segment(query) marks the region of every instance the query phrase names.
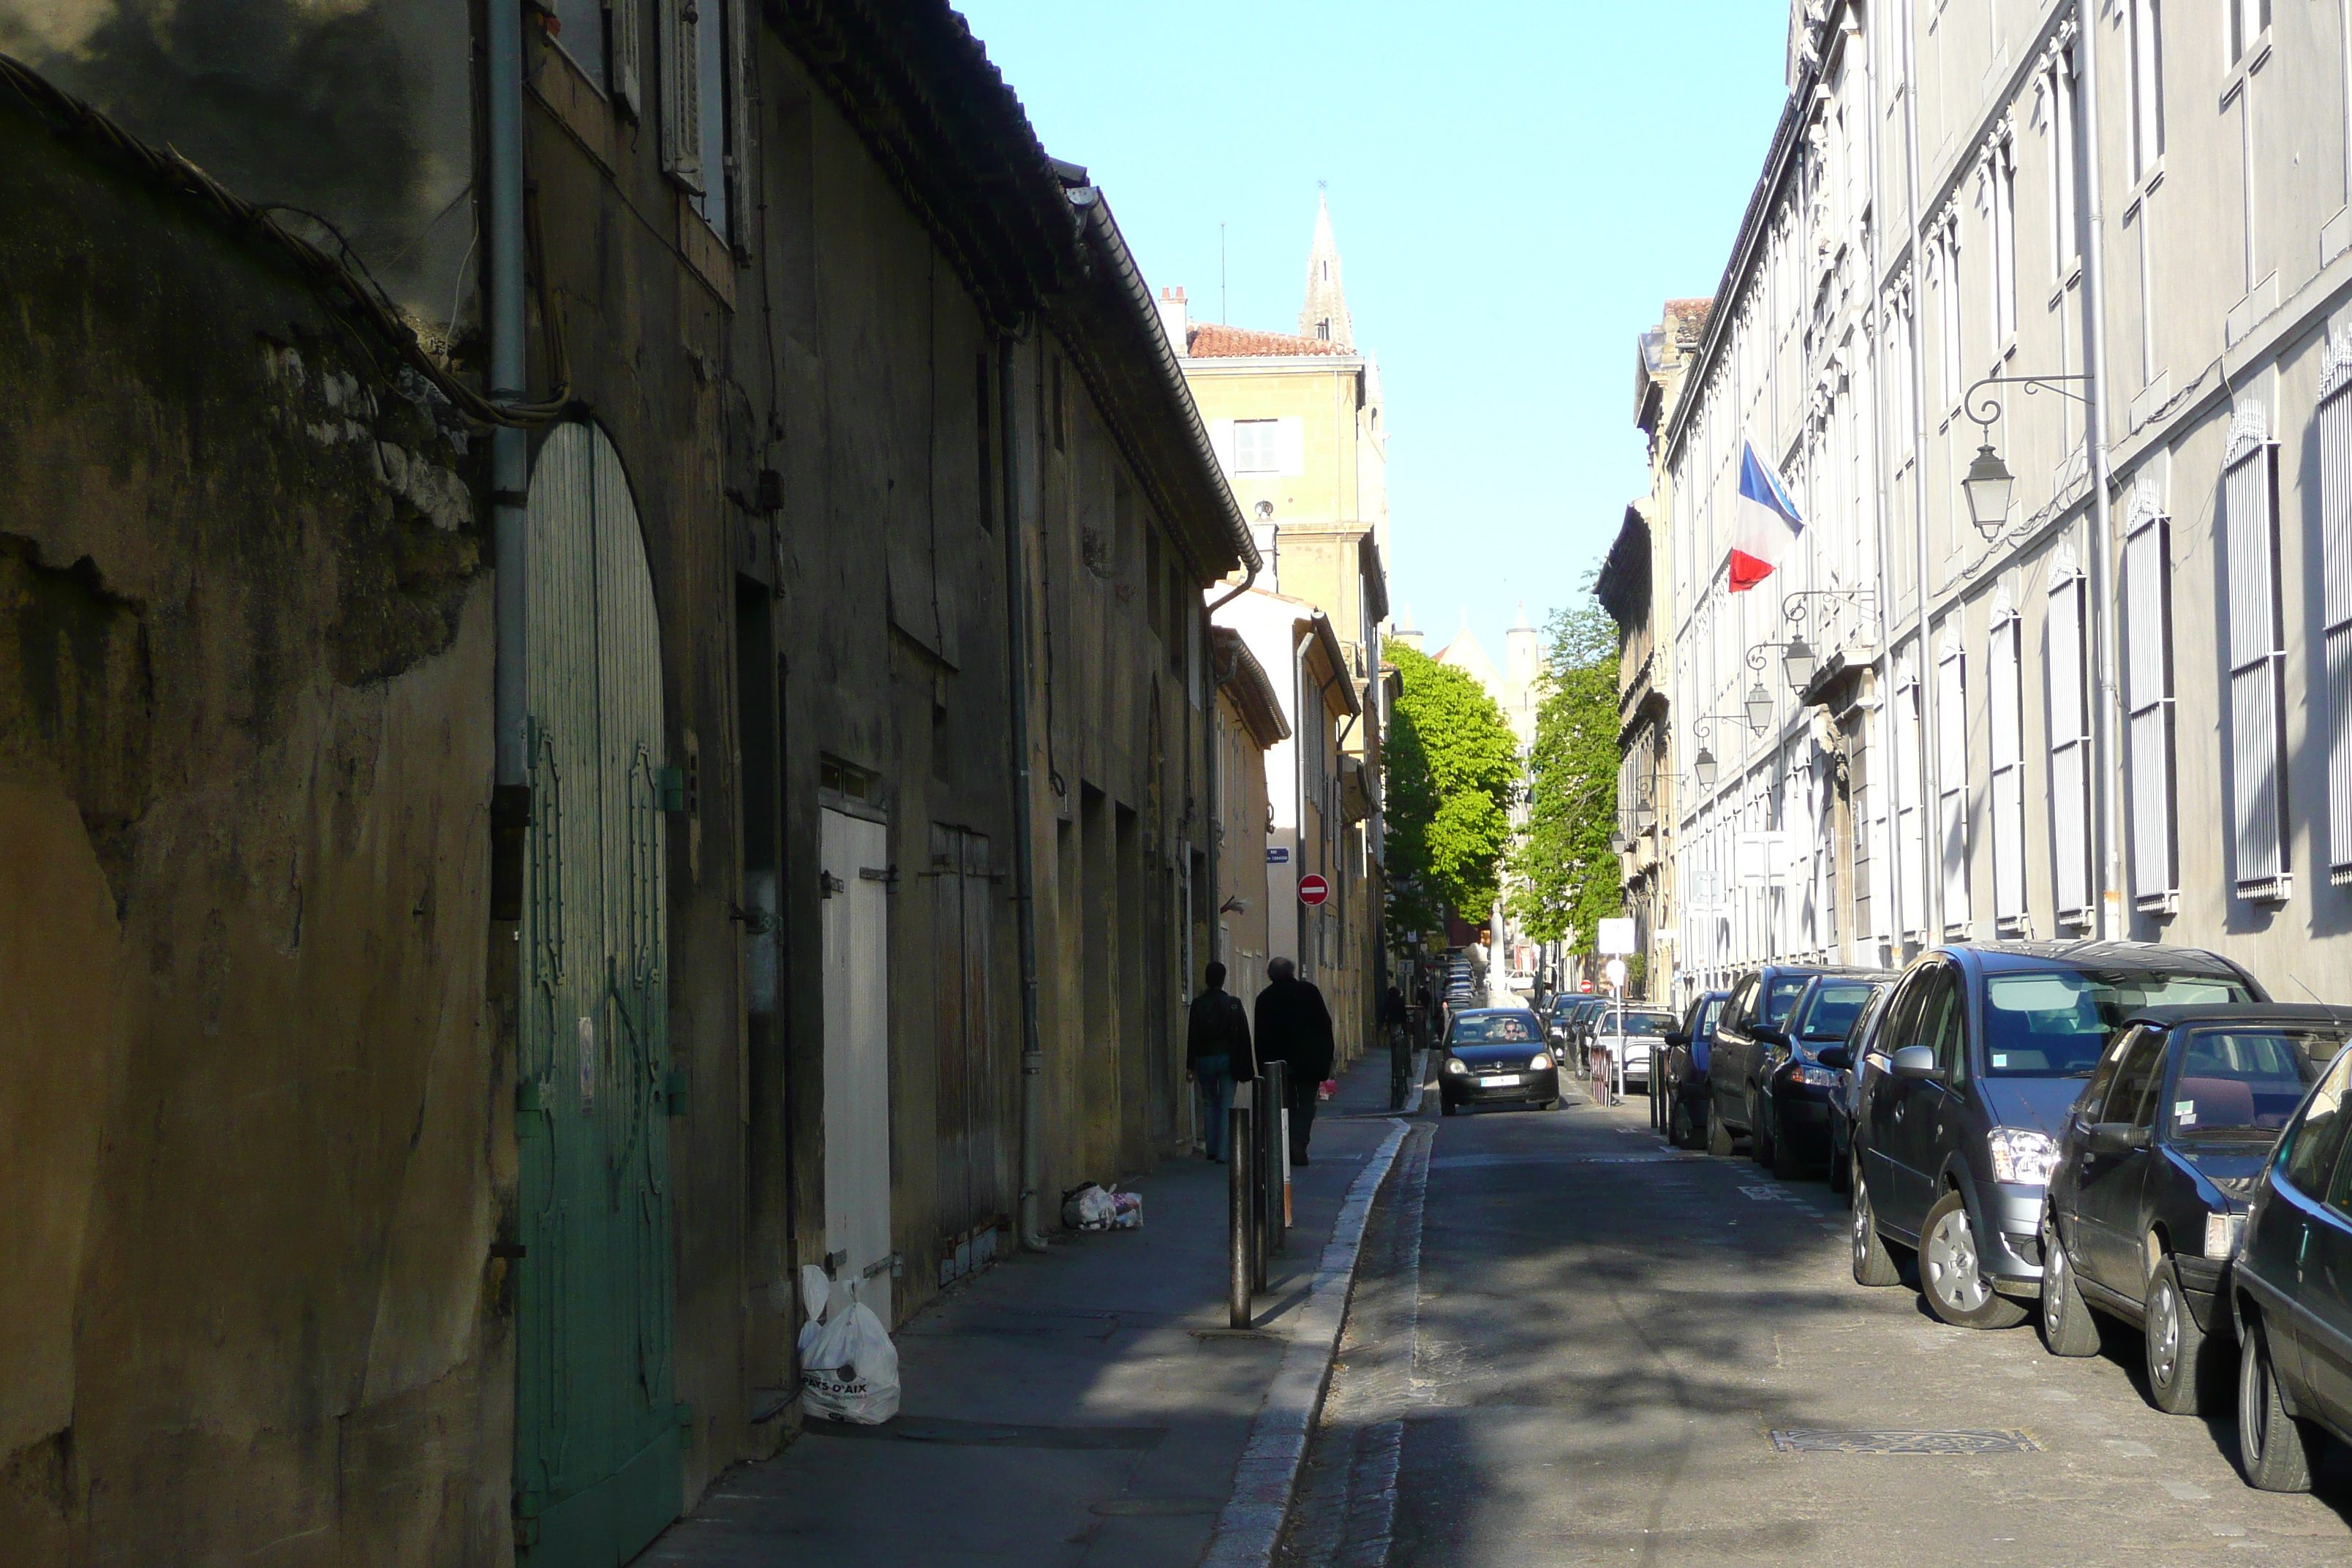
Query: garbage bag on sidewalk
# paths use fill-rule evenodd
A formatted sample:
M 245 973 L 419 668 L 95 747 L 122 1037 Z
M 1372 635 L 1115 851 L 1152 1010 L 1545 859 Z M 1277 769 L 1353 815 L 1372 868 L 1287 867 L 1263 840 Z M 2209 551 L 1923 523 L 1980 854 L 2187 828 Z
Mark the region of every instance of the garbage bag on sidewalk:
M 809 1315 L 798 1339 L 803 1414 L 810 1417 L 877 1426 L 898 1414 L 900 1393 L 898 1356 L 884 1325 L 869 1307 L 853 1299 L 837 1307 L 833 1300 L 833 1283 L 819 1266 L 804 1265 L 802 1271 L 802 1300 Z
M 1062 1216 L 1065 1226 L 1084 1231 L 1104 1230 L 1110 1227 L 1116 1209 L 1113 1194 L 1097 1184 L 1090 1182 L 1064 1193 Z
M 1140 1194 L 1130 1193 L 1112 1192 L 1113 1211 L 1108 1225 L 1109 1228 L 1142 1228 L 1142 1205 Z

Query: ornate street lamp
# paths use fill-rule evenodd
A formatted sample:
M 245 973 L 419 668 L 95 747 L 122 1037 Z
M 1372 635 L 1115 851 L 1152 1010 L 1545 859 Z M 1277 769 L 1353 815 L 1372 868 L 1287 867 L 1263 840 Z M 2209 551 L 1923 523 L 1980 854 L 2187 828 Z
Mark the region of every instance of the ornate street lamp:
M 1800 634 L 1788 644 L 1783 654 L 1783 668 L 1791 689 L 1801 693 L 1811 680 L 1818 664 L 1814 651 Z
M 1999 376 L 1984 377 L 1970 386 L 1963 400 L 1964 413 L 1982 428 L 1984 438 L 1961 483 L 1972 523 L 1986 539 L 1996 538 L 2005 524 L 2015 479 L 1990 442 L 1990 426 L 2004 412 L 1998 398 L 1989 394 L 1979 402 L 1977 397 L 1978 391 L 1996 385 L 2022 385 L 2029 396 L 2045 387 L 2089 406 L 2089 396 L 2068 390 L 2066 383 L 2088 383 L 2092 378 L 2085 374 Z

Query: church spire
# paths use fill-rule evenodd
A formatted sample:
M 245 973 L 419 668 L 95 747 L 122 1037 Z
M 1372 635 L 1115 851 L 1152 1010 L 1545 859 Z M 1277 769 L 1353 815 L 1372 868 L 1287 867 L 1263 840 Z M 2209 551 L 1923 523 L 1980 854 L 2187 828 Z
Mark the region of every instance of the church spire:
M 1328 207 L 1328 194 L 1319 195 L 1313 244 L 1308 263 L 1307 284 L 1297 335 L 1331 342 L 1340 350 L 1353 350 L 1352 326 L 1345 300 L 1342 266 L 1334 237 Z

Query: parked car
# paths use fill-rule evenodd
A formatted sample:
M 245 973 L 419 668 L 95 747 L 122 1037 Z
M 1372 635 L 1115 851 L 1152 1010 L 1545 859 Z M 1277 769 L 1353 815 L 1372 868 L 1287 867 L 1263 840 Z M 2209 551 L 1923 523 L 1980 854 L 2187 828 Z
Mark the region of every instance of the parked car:
M 1630 1089 L 1638 1083 L 1646 1093 L 1653 1050 L 1663 1045 L 1664 1036 L 1675 1031 L 1679 1020 L 1670 1010 L 1640 1005 L 1605 1008 L 1597 1014 L 1590 1030 L 1591 1046 L 1609 1050 L 1618 1066 L 1620 1080 Z
M 1830 1166 L 1829 1185 L 1833 1193 L 1847 1194 L 1852 1186 L 1853 1131 L 1861 1084 L 1870 1058 L 1878 1056 L 1880 1070 L 1886 1068 L 1880 1026 L 1886 1015 L 1886 1002 L 1893 993 L 1893 984 L 1889 982 L 1877 984 L 1870 1002 L 1856 1017 L 1845 1041 L 1846 1065 L 1839 1069 L 1837 1085 L 1831 1089 L 1829 1107 Z
M 2275 1491 L 2304 1490 L 2310 1487 L 2309 1439 L 2313 1429 L 2352 1442 L 2352 1160 L 2344 1150 L 2352 1123 L 2352 1051 L 2339 1053 L 2288 1122 L 2262 1173 L 2227 1286 L 2240 1346 L 2238 1440 L 2243 1475 L 2254 1487 Z
M 1767 1047 L 1757 1074 L 1761 1081 L 1756 1109 L 1759 1120 L 1750 1139 L 1754 1157 L 1783 1180 L 1832 1161 L 1833 1151 L 1830 1129 L 1832 1097 L 1853 1061 L 1846 1042 L 1856 1019 L 1895 976 L 1884 971 L 1866 973 L 1842 971 L 1819 974 L 1807 981 L 1780 1026 L 1758 1025 L 1753 1033 Z
M 1765 1079 L 1775 1050 L 1787 1046 L 1781 1025 L 1811 978 L 1826 973 L 1876 977 L 1882 971 L 1835 969 L 1811 964 L 1779 963 L 1761 966 L 1736 984 L 1718 1021 L 1708 1068 L 1710 1104 L 1707 1149 L 1712 1155 L 1729 1156 L 1737 1136 L 1754 1136 L 1765 1123 Z M 1769 1127 L 1756 1156 L 1768 1164 L 1771 1159 Z
M 2309 1005 L 2150 1008 L 2126 1021 L 2066 1119 L 2042 1222 L 2044 1336 L 2053 1354 L 2090 1355 L 2101 1347 L 2093 1310 L 2112 1314 L 2142 1328 L 2150 1401 L 2168 1414 L 2197 1414 L 2221 1348 L 2231 1336 L 2223 1283 L 2252 1192 L 2283 1127 L 2346 1040 L 2347 1015 Z
M 1463 1011 L 1451 1021 L 1444 1044 L 1445 1058 L 1439 1073 L 1441 1112 L 1448 1117 L 1480 1104 L 1510 1103 L 1538 1109 L 1556 1109 L 1559 1103 L 1559 1072 L 1543 1044 L 1539 1021 L 1526 1009 L 1486 1008 Z
M 2013 1326 L 2042 1289 L 2041 1210 L 2068 1112 L 2125 1021 L 2154 1006 L 2268 1001 L 2261 984 L 2235 963 L 2205 951 L 2147 944 L 2053 942 L 1948 946 L 1927 952 L 1902 975 L 1882 1029 L 1887 1066 L 1866 1070 L 1853 1131 L 1853 1271 L 1860 1284 L 1894 1284 L 1900 1276 L 1889 1245 L 1918 1248 L 1920 1285 L 1935 1315 L 1959 1327 Z
M 1707 1072 L 1716 1024 L 1731 993 L 1717 989 L 1700 994 L 1692 1003 L 1680 1028 L 1665 1037 L 1669 1049 L 1665 1064 L 1668 1141 L 1679 1148 L 1696 1149 L 1706 1140 L 1708 1092 Z

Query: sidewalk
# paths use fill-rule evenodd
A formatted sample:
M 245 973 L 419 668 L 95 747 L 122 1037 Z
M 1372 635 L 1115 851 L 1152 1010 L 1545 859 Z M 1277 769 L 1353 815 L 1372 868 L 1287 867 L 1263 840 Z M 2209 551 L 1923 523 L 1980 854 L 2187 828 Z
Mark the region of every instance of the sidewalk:
M 732 1568 L 790 1563 L 794 1568 L 989 1563 L 1141 1568 L 1192 1568 L 1200 1563 L 1234 1489 L 1237 1468 L 1296 1331 L 1306 1352 L 1317 1328 L 1335 1328 L 1333 1291 L 1309 1308 L 1317 1271 L 1351 1187 L 1389 1136 L 1387 1055 L 1375 1052 L 1343 1079 L 1339 1098 L 1319 1110 L 1307 1166 L 1294 1172 L 1294 1226 L 1257 1304 L 1258 1334 L 1233 1335 L 1225 1325 L 1226 1167 L 1187 1156 L 1131 1186 L 1144 1195 L 1144 1229 L 1064 1237 L 1045 1255 L 1016 1255 L 934 1304 L 897 1331 L 904 1389 L 900 1416 L 882 1428 L 813 1424 L 776 1458 L 731 1472 L 638 1561 L 641 1568 Z M 1288 1369 L 1294 1384 L 1306 1363 L 1319 1398 L 1321 1373 L 1303 1353 Z

